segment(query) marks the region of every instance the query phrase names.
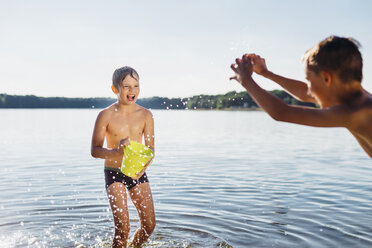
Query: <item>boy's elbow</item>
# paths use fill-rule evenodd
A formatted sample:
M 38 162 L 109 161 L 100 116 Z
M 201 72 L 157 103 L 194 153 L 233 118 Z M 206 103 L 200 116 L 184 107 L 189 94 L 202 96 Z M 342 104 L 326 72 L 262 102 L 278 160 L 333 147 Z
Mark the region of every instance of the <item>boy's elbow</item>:
M 281 121 L 280 117 L 277 115 L 270 115 L 272 119 L 274 119 L 276 121 Z
M 276 121 L 283 121 L 282 118 L 282 116 L 280 112 L 272 112 L 268 113 L 270 117 Z
M 91 150 L 91 156 L 95 158 L 97 158 L 97 154 L 95 149 L 92 147 Z
M 287 119 L 287 115 L 285 111 L 277 111 L 269 113 L 270 117 L 276 121 L 284 122 L 288 121 Z

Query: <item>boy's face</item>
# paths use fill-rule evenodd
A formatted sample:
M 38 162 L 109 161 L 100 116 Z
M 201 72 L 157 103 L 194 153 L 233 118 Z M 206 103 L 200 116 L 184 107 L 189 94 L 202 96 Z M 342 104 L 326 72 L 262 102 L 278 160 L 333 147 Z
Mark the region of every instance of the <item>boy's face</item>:
M 138 97 L 140 91 L 139 87 L 139 83 L 137 79 L 132 77 L 132 76 L 129 75 L 125 77 L 125 78 L 122 82 L 121 86 L 118 90 L 118 96 L 120 101 L 125 104 L 134 104 L 136 101 Z
M 320 105 L 323 108 L 326 101 L 326 94 L 327 90 L 323 81 L 323 79 L 320 74 L 313 71 L 305 67 L 305 72 L 306 78 L 308 82 L 308 94 L 314 97 Z

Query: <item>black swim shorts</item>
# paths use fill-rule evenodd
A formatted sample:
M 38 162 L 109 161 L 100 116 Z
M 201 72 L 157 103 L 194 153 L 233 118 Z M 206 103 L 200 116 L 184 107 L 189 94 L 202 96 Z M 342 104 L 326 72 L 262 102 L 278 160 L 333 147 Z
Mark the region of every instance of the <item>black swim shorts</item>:
M 128 176 L 127 176 L 120 171 L 120 169 L 105 167 L 104 171 L 105 175 L 105 179 L 106 189 L 113 183 L 116 182 L 120 182 L 124 184 L 129 191 L 132 187 L 133 187 L 142 183 L 149 182 L 149 181 L 145 172 L 140 178 L 136 180 Z

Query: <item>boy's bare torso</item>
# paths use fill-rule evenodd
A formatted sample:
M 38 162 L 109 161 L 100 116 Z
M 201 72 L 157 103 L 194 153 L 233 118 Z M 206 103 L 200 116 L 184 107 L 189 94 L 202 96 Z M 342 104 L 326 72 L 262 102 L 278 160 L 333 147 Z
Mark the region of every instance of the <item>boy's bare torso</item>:
M 106 136 L 107 146 L 109 148 L 116 148 L 121 140 L 128 137 L 132 140 L 137 142 L 142 143 L 142 134 L 143 136 L 146 120 L 146 115 L 150 112 L 142 107 L 138 105 L 134 106 L 133 111 L 129 112 L 119 111 L 116 104 L 114 104 L 102 112 L 107 119 Z M 109 158 L 105 160 L 105 167 L 120 168 L 123 156 L 122 155 Z
M 364 92 L 366 96 L 362 103 L 355 107 L 360 110 L 355 111 L 351 118 L 353 119 L 351 125 L 348 129 L 356 139 L 361 146 L 370 157 L 372 157 L 372 95 L 366 92 Z

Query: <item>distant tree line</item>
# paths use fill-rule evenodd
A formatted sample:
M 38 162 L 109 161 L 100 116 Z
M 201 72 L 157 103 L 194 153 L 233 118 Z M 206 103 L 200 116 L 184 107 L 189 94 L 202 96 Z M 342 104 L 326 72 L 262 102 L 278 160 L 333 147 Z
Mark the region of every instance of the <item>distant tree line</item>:
M 232 91 L 225 94 L 217 95 L 198 95 L 187 98 L 172 98 L 156 97 L 140 99 L 136 102 L 142 106 L 147 108 L 158 109 L 230 109 L 239 109 L 258 108 L 258 106 L 248 93 L 246 91 L 240 92 Z M 295 105 L 299 105 L 316 107 L 314 103 L 305 103 L 297 100 L 290 95 L 284 91 L 280 90 L 274 90 L 269 92 L 276 96 L 288 104 Z
M 145 108 L 156 109 L 239 109 L 258 108 L 257 105 L 247 92 L 240 92 L 232 91 L 225 94 L 215 95 L 198 95 L 187 98 L 177 98 L 155 97 L 138 99 L 137 103 Z M 116 99 L 110 98 L 76 98 L 54 97 L 40 97 L 32 95 L 21 96 L 15 95 L 0 94 L 0 108 L 104 108 L 110 105 L 116 101 Z M 288 104 L 298 105 L 315 106 L 313 103 L 304 103 L 297 100 L 284 91 L 280 90 L 274 90 L 270 92 Z
M 0 94 L 0 108 L 104 108 L 116 101 L 115 99 L 109 98 L 76 98 L 54 97 L 40 97 L 32 95 L 28 95 L 22 96 L 14 95 Z

